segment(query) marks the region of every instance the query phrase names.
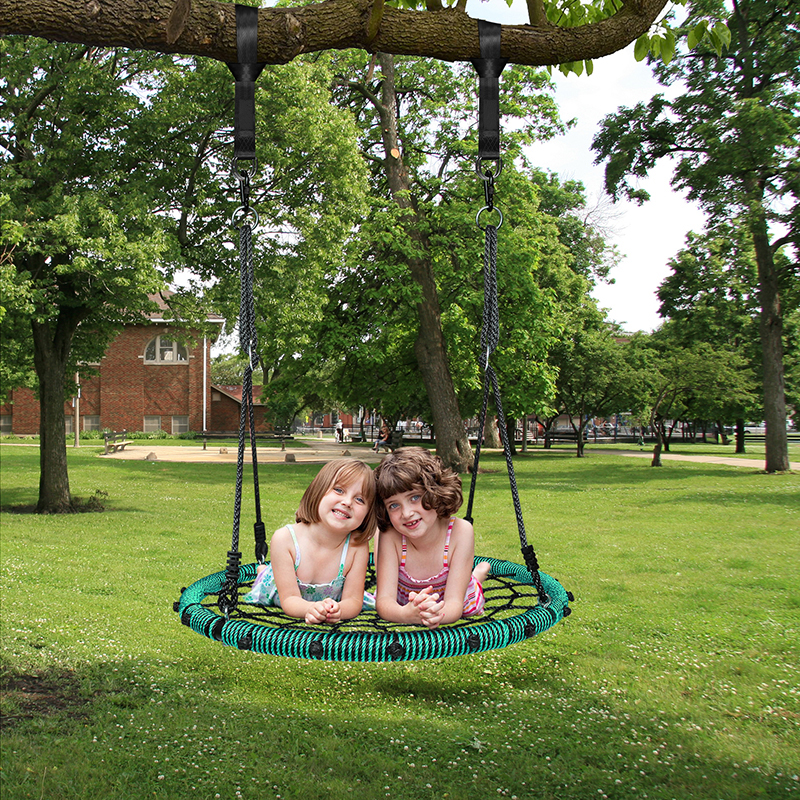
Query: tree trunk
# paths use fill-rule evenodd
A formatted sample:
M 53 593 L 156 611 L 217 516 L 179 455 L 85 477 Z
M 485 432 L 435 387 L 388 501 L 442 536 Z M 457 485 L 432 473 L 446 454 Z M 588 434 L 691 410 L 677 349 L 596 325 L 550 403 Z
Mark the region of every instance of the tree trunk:
M 36 509 L 38 513 L 65 513 L 73 510 L 68 475 L 64 410 L 66 369 L 72 339 L 79 320 L 79 315 L 61 312 L 54 331 L 46 324 L 32 322 L 34 353 L 34 362 L 39 384 L 40 414 L 40 473 L 39 496 Z
M 506 429 L 509 446 L 509 451 L 512 455 L 516 455 L 517 452 L 516 447 L 516 418 L 506 418 Z
M 789 466 L 783 358 L 782 325 L 778 277 L 770 245 L 764 216 L 762 212 L 750 223 L 758 270 L 759 298 L 761 307 L 760 324 L 760 336 L 762 348 L 764 400 L 764 417 L 766 429 L 766 457 L 765 470 L 769 473 L 788 470 Z
M 585 455 L 585 442 L 584 435 L 587 422 L 581 417 L 582 421 L 580 425 L 576 428 L 573 423 L 573 429 L 576 434 L 576 458 L 583 458 Z
M 383 76 L 380 104 L 376 107 L 380 116 L 385 157 L 384 163 L 392 197 L 399 207 L 406 211 L 406 232 L 422 255 L 409 257 L 407 262 L 412 278 L 420 286 L 422 299 L 417 306 L 419 329 L 415 345 L 415 353 L 432 411 L 433 425 L 436 431 L 436 451 L 446 465 L 459 472 L 466 472 L 472 461 L 472 452 L 461 415 L 449 367 L 436 285 L 430 260 L 428 243 L 421 231 L 420 221 L 413 201 L 408 171 L 403 162 L 398 135 L 396 113 L 397 102 L 394 79 L 394 61 L 392 56 L 381 52 L 379 60 Z
M 496 449 L 502 447 L 497 421 L 495 417 L 487 416 L 484 433 L 483 444 L 486 448 L 492 448 Z
M 737 419 L 735 427 L 735 454 L 743 454 L 746 452 L 745 439 L 745 419 Z
M 653 456 L 651 462 L 651 466 L 656 467 L 662 466 L 661 454 L 663 447 L 663 439 L 661 421 L 651 416 L 651 428 L 654 428 L 656 440 L 653 451 Z

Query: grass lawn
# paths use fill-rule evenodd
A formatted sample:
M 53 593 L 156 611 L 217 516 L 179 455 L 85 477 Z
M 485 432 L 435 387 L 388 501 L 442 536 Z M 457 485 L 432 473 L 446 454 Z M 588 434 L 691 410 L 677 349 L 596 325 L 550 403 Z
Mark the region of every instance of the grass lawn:
M 417 663 L 375 664 L 306 662 L 234 651 L 182 627 L 172 608 L 182 586 L 223 567 L 230 544 L 235 464 L 188 464 L 98 459 L 93 449 L 68 450 L 72 492 L 81 497 L 107 492 L 106 511 L 47 518 L 20 511 L 37 500 L 38 448 L 0 445 L 2 560 L 2 797 L 64 800 L 331 798 L 434 800 L 631 798 L 721 800 L 800 797 L 800 475 L 766 475 L 750 468 L 669 461 L 655 470 L 646 461 L 591 451 L 579 461 L 571 450 L 535 451 L 516 460 L 527 531 L 542 567 L 576 595 L 571 617 L 523 644 L 474 656 Z M 478 553 L 519 561 L 518 539 L 502 456 L 485 454 L 475 513 Z M 319 466 L 281 463 L 260 466 L 263 516 L 269 531 L 291 519 L 300 496 Z M 246 491 L 242 529 L 244 558 L 252 561 L 252 498 Z

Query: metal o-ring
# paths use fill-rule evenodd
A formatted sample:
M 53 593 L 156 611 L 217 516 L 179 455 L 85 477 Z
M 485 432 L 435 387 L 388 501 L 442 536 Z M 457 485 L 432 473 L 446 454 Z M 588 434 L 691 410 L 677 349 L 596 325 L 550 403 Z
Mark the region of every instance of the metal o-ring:
M 233 176 L 240 180 L 246 177 L 252 177 L 257 172 L 258 166 L 258 162 L 257 158 L 244 158 L 237 156 L 232 159 L 231 168 Z M 239 165 L 239 161 L 249 161 L 252 165 L 250 169 L 240 170 Z
M 260 218 L 257 211 L 251 207 L 246 208 L 241 206 L 235 210 L 232 216 L 232 223 L 236 224 L 238 215 L 246 216 L 252 214 L 254 221 L 251 227 L 256 228 L 260 222 Z
M 483 206 L 477 213 L 476 218 L 476 224 L 481 230 L 485 231 L 488 226 L 481 225 L 480 218 L 481 214 L 485 211 L 496 211 L 500 218 L 498 224 L 494 226 L 497 230 L 502 226 L 503 222 L 503 215 L 499 208 L 495 207 L 491 209 L 487 206 Z

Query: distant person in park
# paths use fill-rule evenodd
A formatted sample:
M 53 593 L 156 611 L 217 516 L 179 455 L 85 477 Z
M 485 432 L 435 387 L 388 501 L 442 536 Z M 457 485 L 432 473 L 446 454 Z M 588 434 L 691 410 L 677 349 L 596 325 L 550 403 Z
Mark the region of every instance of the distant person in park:
M 305 491 L 296 515 L 296 525 L 288 524 L 274 532 L 271 541 L 271 563 L 259 566 L 251 591 L 244 598 L 245 602 L 281 607 L 287 615 L 302 619 L 308 624 L 334 623 L 355 617 L 364 608 L 374 608 L 374 597 L 364 592 L 369 555 L 369 540 L 376 531 L 375 486 L 373 472 L 364 462 L 350 458 L 331 461 L 323 467 Z
M 384 459 L 375 471 L 378 498 L 376 503 L 380 545 L 377 562 L 377 609 L 380 616 L 389 621 L 423 625 L 433 629 L 461 618 L 481 614 L 484 607 L 482 583 L 490 572 L 490 565 L 483 561 L 474 568 L 474 530 L 468 521 L 453 516 L 463 502 L 460 476 L 444 466 L 440 458 L 426 449 L 418 447 L 403 447 Z
M 335 438 L 337 442 L 343 442 L 343 423 L 340 419 L 336 424 L 335 431 Z
M 375 452 L 379 452 L 380 447 L 389 445 L 391 437 L 391 431 L 385 421 L 383 421 L 380 430 L 379 435 L 374 447 Z

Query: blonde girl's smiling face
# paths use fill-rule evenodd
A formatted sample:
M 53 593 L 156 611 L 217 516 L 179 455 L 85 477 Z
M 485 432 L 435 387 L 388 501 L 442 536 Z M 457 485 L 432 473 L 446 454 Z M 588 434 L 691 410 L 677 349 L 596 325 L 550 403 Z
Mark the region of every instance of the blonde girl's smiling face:
M 368 512 L 368 502 L 363 492 L 363 479 L 346 485 L 340 481 L 335 482 L 321 499 L 319 507 L 319 518 L 326 525 L 337 531 L 351 531 L 360 527 Z
M 396 531 L 412 539 L 418 539 L 435 529 L 439 519 L 437 512 L 433 509 L 427 509 L 423 506 L 422 499 L 423 493 L 419 490 L 413 489 L 386 498 L 383 502 L 391 524 Z

